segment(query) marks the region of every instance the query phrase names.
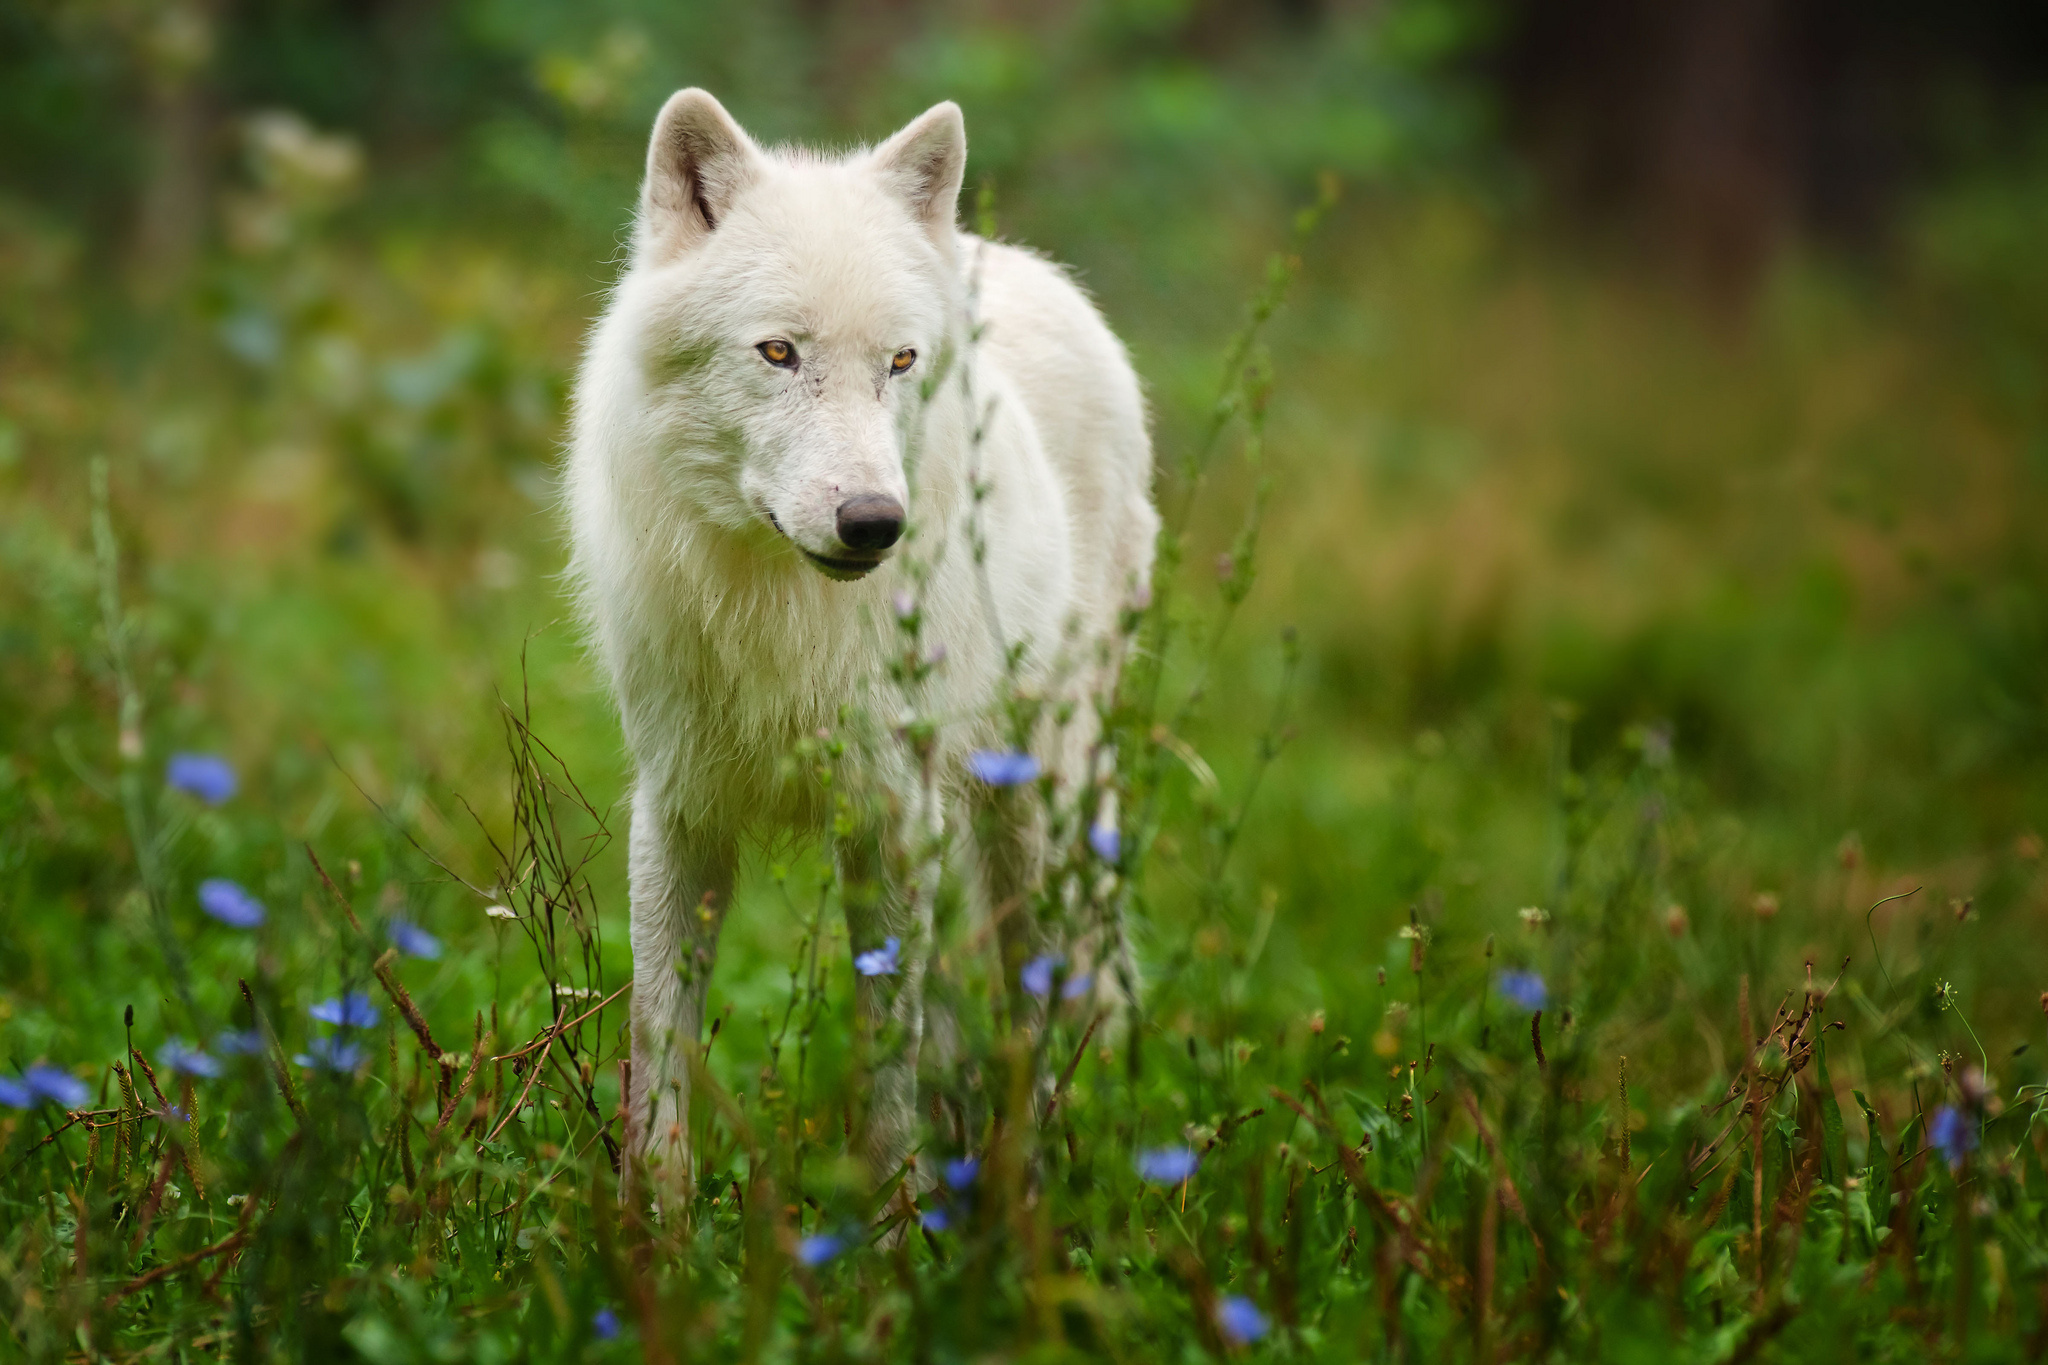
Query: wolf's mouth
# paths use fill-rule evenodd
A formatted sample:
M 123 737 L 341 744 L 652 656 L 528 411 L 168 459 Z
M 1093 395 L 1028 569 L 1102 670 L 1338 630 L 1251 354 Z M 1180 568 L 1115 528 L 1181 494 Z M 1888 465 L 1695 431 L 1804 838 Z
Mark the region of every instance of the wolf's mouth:
M 771 526 L 827 577 L 835 581 L 846 582 L 857 581 L 881 565 L 883 557 L 863 558 L 845 558 L 825 556 L 812 551 L 795 541 L 780 524 L 773 511 L 763 507 Z

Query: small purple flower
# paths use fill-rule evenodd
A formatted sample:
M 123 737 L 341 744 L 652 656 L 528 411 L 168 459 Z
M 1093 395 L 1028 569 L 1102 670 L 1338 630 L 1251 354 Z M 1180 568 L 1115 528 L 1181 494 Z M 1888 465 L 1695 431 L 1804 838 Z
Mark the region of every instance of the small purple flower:
M 1043 998 L 1050 995 L 1055 970 L 1064 960 L 1061 956 L 1053 954 L 1042 954 L 1027 962 L 1020 970 L 1019 979 L 1022 986 L 1030 995 Z
M 1026 784 L 1037 779 L 1041 770 L 1036 758 L 1025 752 L 981 749 L 971 752 L 967 761 L 969 769 L 974 777 L 991 786 L 1006 787 Z
M 237 929 L 253 929 L 265 922 L 265 908 L 236 882 L 223 878 L 212 878 L 200 882 L 197 894 L 202 910 L 217 920 Z
M 871 977 L 894 975 L 898 971 L 900 951 L 900 940 L 894 936 L 886 937 L 882 947 L 857 954 L 854 959 L 855 970 L 862 976 Z
M 932 1209 L 921 1212 L 920 1223 L 924 1229 L 935 1232 L 947 1231 L 951 1222 L 950 1215 L 943 1209 Z
M 218 1077 L 222 1070 L 220 1062 L 202 1050 L 190 1047 L 180 1039 L 173 1039 L 166 1044 L 159 1057 L 167 1067 L 175 1072 L 209 1079 Z
M 352 1072 L 362 1061 L 365 1052 L 359 1045 L 348 1043 L 336 1037 L 323 1037 L 310 1040 L 306 1052 L 295 1055 L 293 1060 L 297 1065 L 311 1069 L 323 1069 L 339 1073 Z
M 606 1307 L 599 1310 L 592 1319 L 592 1330 L 597 1339 L 607 1341 L 616 1339 L 620 1333 L 621 1325 L 617 1314 L 612 1308 Z
M 1179 1184 L 1191 1178 L 1199 1166 L 1199 1157 L 1191 1150 L 1183 1146 L 1149 1150 L 1139 1153 L 1136 1159 L 1136 1169 L 1141 1178 L 1149 1182 L 1170 1185 Z
M 161 1111 L 153 1111 L 160 1120 L 168 1120 L 183 1124 L 189 1124 L 191 1120 L 190 1114 L 175 1105 L 167 1103 Z
M 39 1098 L 25 1083 L 0 1076 L 0 1104 L 16 1109 L 26 1109 L 32 1107 L 39 1102 Z
M 799 1262 L 806 1267 L 815 1267 L 840 1254 L 845 1248 L 845 1240 L 836 1234 L 820 1233 L 803 1238 L 798 1245 L 796 1256 Z
M 1928 1127 L 1928 1143 L 1940 1151 L 1953 1169 L 1960 1167 L 1965 1157 L 1978 1146 L 1978 1132 L 1967 1116 L 1953 1106 L 1944 1105 L 1936 1111 Z
M 391 942 L 407 955 L 428 960 L 438 959 L 442 953 L 442 945 L 433 935 L 406 920 L 395 918 L 389 922 L 388 931 Z
M 236 775 L 231 765 L 221 756 L 210 754 L 182 752 L 172 755 L 166 767 L 166 781 L 169 786 L 196 796 L 211 805 L 219 805 L 234 795 L 238 785 Z
M 971 1155 L 945 1162 L 943 1170 L 943 1178 L 948 1187 L 956 1191 L 964 1190 L 973 1185 L 978 1175 L 979 1167 L 979 1160 Z
M 220 1033 L 213 1042 L 214 1050 L 225 1055 L 259 1055 L 263 1050 L 264 1044 L 262 1035 L 254 1029 L 242 1031 L 226 1030 Z
M 915 599 L 907 590 L 899 589 L 892 595 L 892 605 L 899 620 L 909 621 L 917 612 L 917 604 Z
M 322 1002 L 309 1008 L 309 1014 L 316 1020 L 341 1027 L 367 1028 L 375 1025 L 380 1018 L 366 992 L 347 992 L 341 997 Z
M 1090 973 L 1082 972 L 1070 976 L 1063 985 L 1060 993 L 1063 1001 L 1071 1001 L 1081 998 L 1088 993 L 1092 985 L 1092 977 Z
M 1114 864 L 1119 861 L 1121 850 L 1120 832 L 1114 825 L 1098 822 L 1089 827 L 1088 841 L 1091 848 L 1103 861 Z
M 68 1072 L 54 1066 L 38 1065 L 29 1068 L 23 1075 L 22 1080 L 32 1094 L 68 1109 L 80 1108 L 89 1100 L 90 1092 L 86 1084 Z
M 1496 984 L 1501 994 L 1521 1009 L 1532 1012 L 1542 1010 L 1547 1002 L 1547 988 L 1542 977 L 1533 971 L 1505 970 L 1497 975 Z
M 1217 1324 L 1224 1336 L 1233 1344 L 1244 1345 L 1258 1340 L 1267 1332 L 1269 1325 L 1264 1315 L 1249 1298 L 1242 1296 L 1228 1296 L 1218 1301 L 1214 1310 Z

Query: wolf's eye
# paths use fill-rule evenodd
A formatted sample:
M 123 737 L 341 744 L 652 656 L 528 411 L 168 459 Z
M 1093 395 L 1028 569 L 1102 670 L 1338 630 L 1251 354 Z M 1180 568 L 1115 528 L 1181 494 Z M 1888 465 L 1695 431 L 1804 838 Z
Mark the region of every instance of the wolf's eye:
M 755 348 L 771 365 L 792 370 L 797 367 L 798 360 L 795 350 L 788 342 L 777 339 L 761 343 Z
M 895 353 L 890 364 L 891 374 L 903 374 L 912 367 L 917 357 L 917 352 L 912 348 L 905 348 Z

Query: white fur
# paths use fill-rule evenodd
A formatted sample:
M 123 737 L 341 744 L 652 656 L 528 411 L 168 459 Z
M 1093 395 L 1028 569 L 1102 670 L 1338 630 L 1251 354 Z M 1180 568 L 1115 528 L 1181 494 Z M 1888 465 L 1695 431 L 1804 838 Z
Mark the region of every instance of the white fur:
M 1005 683 L 1000 645 L 1025 645 L 1025 684 L 1080 695 L 1113 682 L 1102 650 L 1123 600 L 1149 579 L 1157 517 L 1149 501 L 1151 457 L 1139 387 L 1122 347 L 1071 280 L 1039 256 L 957 232 L 953 222 L 966 149 L 960 111 L 941 103 L 882 146 L 838 158 L 758 147 L 704 91 L 677 93 L 656 119 L 630 262 L 592 334 L 576 390 L 566 488 L 573 543 L 571 572 L 596 650 L 610 676 L 635 766 L 630 861 L 635 986 L 632 1121 L 636 1150 L 669 1190 L 685 1189 L 688 1076 L 739 839 L 822 824 L 815 789 L 779 775 L 797 742 L 835 724 L 842 706 L 885 703 L 884 668 L 904 650 L 891 602 L 908 591 L 921 606 L 924 642 L 945 648 L 920 707 L 942 721 L 932 779 L 900 805 L 904 819 L 932 829 L 960 786 L 965 752 L 993 739 L 989 707 Z M 876 1072 L 863 1146 L 880 1174 L 901 1159 L 911 1124 L 929 889 L 908 885 L 849 920 L 857 952 L 896 932 L 905 945 L 899 975 L 860 981 L 863 1019 L 900 1029 L 899 1046 Z M 801 552 L 844 560 L 833 517 L 842 501 L 869 494 L 905 504 L 912 536 L 863 578 L 837 582 Z M 1046 757 L 1068 791 L 1084 784 L 1093 722 L 1086 706 Z M 777 338 L 796 347 L 797 370 L 776 368 L 755 348 Z M 890 358 L 908 347 L 918 356 L 906 374 L 891 375 Z M 986 548 L 985 573 L 972 562 L 974 530 Z M 862 847 L 843 841 L 839 857 L 860 864 Z M 975 511 L 976 473 L 989 492 Z

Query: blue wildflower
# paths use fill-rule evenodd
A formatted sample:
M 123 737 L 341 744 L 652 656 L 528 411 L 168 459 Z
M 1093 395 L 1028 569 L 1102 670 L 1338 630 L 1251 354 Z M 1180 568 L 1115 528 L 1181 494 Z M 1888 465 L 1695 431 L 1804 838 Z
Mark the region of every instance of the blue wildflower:
M 966 1189 L 973 1185 L 978 1175 L 979 1160 L 971 1155 L 945 1162 L 943 1177 L 948 1187 L 957 1191 Z
M 39 1102 L 39 1098 L 28 1086 L 17 1080 L 0 1077 L 0 1104 L 17 1109 L 27 1109 Z
M 394 918 L 388 924 L 388 934 L 392 943 L 409 956 L 431 960 L 440 958 L 443 946 L 434 936 L 408 921 Z
M 169 786 L 196 796 L 212 805 L 219 805 L 234 795 L 238 785 L 235 771 L 223 757 L 211 754 L 181 752 L 171 756 L 166 767 L 166 781 Z
M 236 882 L 223 878 L 212 878 L 200 882 L 198 889 L 198 899 L 202 909 L 213 918 L 234 928 L 253 929 L 264 923 L 266 913 L 264 907 Z
M 1060 955 L 1043 954 L 1027 962 L 1020 971 L 1019 978 L 1021 986 L 1031 995 L 1043 998 L 1049 996 L 1055 970 L 1064 960 Z
M 1500 993 L 1510 1001 L 1524 1010 L 1532 1012 L 1542 1010 L 1547 1002 L 1547 988 L 1542 977 L 1533 971 L 1506 970 L 1499 973 L 1496 983 Z
M 1121 849 L 1120 833 L 1114 825 L 1098 822 L 1091 826 L 1088 835 L 1088 841 L 1092 850 L 1104 861 L 1113 864 L 1119 861 Z
M 175 1105 L 167 1103 L 161 1111 L 154 1111 L 159 1119 L 168 1119 L 183 1124 L 189 1124 L 191 1120 L 190 1114 Z
M 612 1308 L 606 1307 L 599 1310 L 592 1319 L 592 1331 L 599 1340 L 612 1340 L 617 1338 L 620 1332 L 621 1326 L 618 1316 Z
M 838 1235 L 827 1233 L 820 1233 L 803 1238 L 798 1245 L 796 1256 L 799 1262 L 806 1267 L 815 1267 L 840 1254 L 845 1248 L 845 1240 Z
M 263 1051 L 264 1043 L 262 1035 L 254 1029 L 242 1031 L 226 1030 L 220 1033 L 213 1042 L 214 1050 L 225 1055 L 258 1055 Z
M 346 1042 L 336 1037 L 321 1037 L 309 1041 L 306 1052 L 296 1054 L 293 1060 L 297 1065 L 311 1069 L 324 1069 L 339 1073 L 352 1072 L 362 1061 L 365 1052 L 359 1045 Z
M 217 1078 L 222 1070 L 220 1062 L 202 1050 L 190 1047 L 180 1039 L 171 1039 L 161 1052 L 160 1058 L 167 1067 L 174 1072 L 206 1078 Z
M 48 1065 L 37 1065 L 29 1068 L 23 1075 L 22 1080 L 32 1094 L 68 1109 L 78 1109 L 87 1102 L 90 1092 L 85 1083 L 64 1070 Z
M 1190 1149 L 1184 1147 L 1152 1149 L 1139 1153 L 1136 1159 L 1136 1169 L 1141 1178 L 1149 1182 L 1169 1185 L 1182 1183 L 1192 1177 L 1199 1165 L 1199 1157 Z
M 1061 990 L 1061 999 L 1068 1001 L 1078 999 L 1088 992 L 1092 984 L 1092 975 L 1084 972 L 1074 974 L 1067 979 Z
M 898 970 L 900 950 L 900 940 L 894 936 L 885 937 L 883 947 L 857 954 L 854 959 L 855 970 L 861 975 L 867 977 L 894 975 Z
M 1267 1332 L 1269 1324 L 1264 1315 L 1250 1299 L 1243 1296 L 1228 1296 L 1218 1301 L 1215 1308 L 1216 1321 L 1224 1336 L 1234 1344 L 1243 1345 L 1256 1341 Z
M 924 1229 L 935 1232 L 942 1232 L 948 1230 L 951 1221 L 950 1216 L 944 1209 L 932 1209 L 921 1212 L 920 1223 Z
M 1002 787 L 1026 784 L 1037 779 L 1041 770 L 1036 758 L 1024 751 L 974 750 L 968 757 L 967 764 L 972 775 L 988 785 Z
M 380 1018 L 367 993 L 357 991 L 347 993 L 341 997 L 322 1002 L 309 1008 L 309 1014 L 316 1020 L 341 1027 L 367 1028 L 375 1025 Z
M 1952 1106 L 1944 1105 L 1936 1111 L 1928 1127 L 1928 1143 L 1942 1153 L 1952 1168 L 1959 1168 L 1967 1154 L 1975 1149 L 1978 1143 L 1978 1133 L 1976 1127 L 1964 1113 Z

